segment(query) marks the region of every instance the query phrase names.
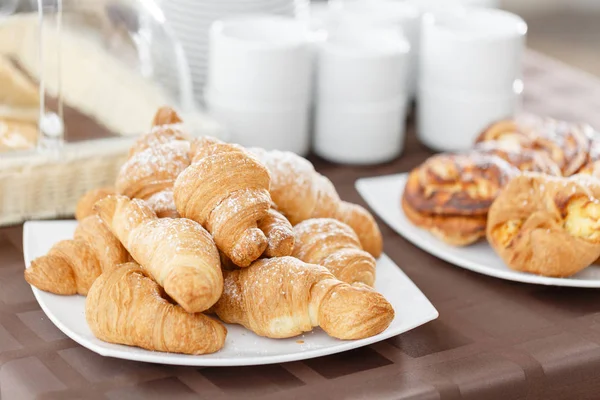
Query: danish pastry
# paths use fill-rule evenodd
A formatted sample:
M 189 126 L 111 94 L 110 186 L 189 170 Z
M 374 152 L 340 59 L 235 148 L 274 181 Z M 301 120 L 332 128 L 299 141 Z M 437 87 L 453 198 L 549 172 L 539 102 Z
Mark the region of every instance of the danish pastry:
M 500 121 L 492 125 L 479 135 L 476 141 L 478 143 L 493 140 L 510 149 L 519 151 L 524 148 L 547 153 L 561 169 L 562 175 L 569 176 L 577 172 L 586 161 L 590 147 L 591 139 L 594 131 L 589 125 L 574 123 L 530 115 L 524 115 L 512 120 Z
M 599 183 L 583 180 L 578 177 L 562 178 L 533 173 L 526 173 L 511 180 L 494 202 L 489 212 L 487 228 L 487 237 L 490 244 L 509 267 L 515 270 L 548 276 L 563 277 L 573 275 L 593 263 L 600 255 L 600 200 L 596 196 L 600 191 Z
M 519 173 L 518 169 L 512 166 L 502 159 L 494 155 L 474 153 L 464 154 L 444 154 L 431 157 L 410 173 L 402 197 L 401 204 L 407 218 L 414 224 L 425 229 L 446 242 L 455 245 L 469 245 L 485 235 L 486 217 L 490 206 L 502 188 L 511 178 Z

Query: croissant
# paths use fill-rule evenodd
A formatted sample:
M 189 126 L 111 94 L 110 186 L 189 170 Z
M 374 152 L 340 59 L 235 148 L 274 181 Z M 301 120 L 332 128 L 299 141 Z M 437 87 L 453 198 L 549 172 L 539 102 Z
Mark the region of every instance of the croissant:
M 475 142 L 479 143 L 493 140 L 506 147 L 518 151 L 522 149 L 529 149 L 544 152 L 560 167 L 563 176 L 569 176 L 577 172 L 586 161 L 594 131 L 589 125 L 581 124 L 524 114 L 512 120 L 499 121 L 493 124 L 481 133 Z
M 103 187 L 90 190 L 83 195 L 78 201 L 75 212 L 75 218 L 80 221 L 81 221 L 88 216 L 94 214 L 93 205 L 99 200 L 107 196 L 115 193 L 114 188 L 110 187 Z
M 140 136 L 129 150 L 129 157 L 130 159 L 133 155 L 151 147 L 158 147 L 163 144 L 173 141 L 189 141 L 189 137 L 183 128 L 182 121 L 176 112 L 171 107 L 161 107 L 156 113 L 153 120 L 150 133 Z
M 293 257 L 274 258 L 257 260 L 250 267 L 232 271 L 226 271 L 223 295 L 212 309 L 224 322 L 240 324 L 259 335 L 274 338 L 285 338 L 295 336 L 319 326 L 332 337 L 348 340 L 365 338 L 378 334 L 386 329 L 394 318 L 394 309 L 383 296 L 366 285 L 358 283 L 354 285 L 339 281 L 324 267 L 312 264 L 307 264 Z
M 307 263 L 321 265 L 325 267 L 339 280 L 350 283 L 360 282 L 370 286 L 374 285 L 375 279 L 376 260 L 368 253 L 362 250 L 359 239 L 353 230 L 347 225 L 334 219 L 326 218 L 318 218 L 304 221 L 294 227 L 296 239 L 293 256 Z
M 271 177 L 271 196 L 279 211 L 283 213 L 290 221 L 294 225 L 311 218 L 334 218 L 343 222 L 350 226 L 357 234 L 364 250 L 377 257 L 381 254 L 383 245 L 382 236 L 378 226 L 371 214 L 361 206 L 342 201 L 330 180 L 317 172 L 309 161 L 291 152 L 269 151 L 258 148 L 250 149 L 269 170 Z
M 264 233 L 258 228 L 257 223 L 267 216 L 272 202 L 268 191 L 270 179 L 267 169 L 251 155 L 239 146 L 223 143 L 215 140 L 202 139 L 193 143 L 191 149 L 193 163 L 179 175 L 174 186 L 174 196 L 175 204 L 180 215 L 198 222 L 211 233 L 219 249 L 238 266 L 245 267 L 258 258 L 267 248 L 268 240 Z
M 172 190 L 175 179 L 190 163 L 188 154 L 190 148 L 187 134 L 183 131 L 179 117 L 172 108 L 164 107 L 157 111 L 153 123 L 152 130 L 147 134 L 140 137 L 130 149 L 128 161 L 121 168 L 116 180 L 116 192 L 132 198 L 140 198 L 146 201 L 151 208 L 160 218 L 167 217 L 179 217 L 175 207 Z
M 155 351 L 191 354 L 204 354 L 216 352 L 224 346 L 227 330 L 221 323 L 200 313 L 192 314 L 186 312 L 182 307 L 172 304 L 165 298 L 160 286 L 146 275 L 139 265 L 132 263 L 126 263 L 119 268 L 101 275 L 93 285 L 86 300 L 86 319 L 91 330 L 96 337 L 107 342 L 135 346 Z
M 261 229 L 268 239 L 267 247 L 263 255 L 267 257 L 280 257 L 292 255 L 295 241 L 294 232 L 291 224 L 283 215 L 271 207 L 268 212 L 267 216 L 258 221 L 258 228 Z
M 25 278 L 28 283 L 42 290 L 58 294 L 66 295 L 79 294 L 86 295 L 92 284 L 101 273 L 112 270 L 118 265 L 128 261 L 128 253 L 101 220 L 95 215 L 91 215 L 81 220 L 74 233 L 74 239 L 61 241 L 55 244 L 47 254 L 33 260 L 30 267 L 25 270 Z
M 509 267 L 515 270 L 548 276 L 564 277 L 574 274 L 590 265 L 600 256 L 600 199 L 600 183 L 582 180 L 577 177 L 559 178 L 538 174 L 528 173 L 511 180 L 491 206 L 488 218 L 487 237 L 490 244 Z
M 159 219 L 143 201 L 138 199 L 131 200 L 124 196 L 116 195 L 101 199 L 94 207 L 102 219 L 133 257 L 157 283 L 161 285 L 169 296 L 189 312 L 201 312 L 212 306 L 221 295 L 223 283 L 218 251 L 210 235 L 196 222 L 182 218 L 177 219 L 167 218 Z

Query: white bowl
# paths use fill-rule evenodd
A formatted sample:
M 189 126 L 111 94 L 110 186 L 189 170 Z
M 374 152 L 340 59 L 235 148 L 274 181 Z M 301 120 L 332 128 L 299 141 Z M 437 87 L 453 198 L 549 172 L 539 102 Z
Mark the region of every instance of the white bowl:
M 420 68 L 419 73 L 420 79 L 460 88 L 505 88 L 515 80 L 521 78 L 521 67 L 527 24 L 518 16 L 501 10 L 472 8 L 456 12 L 433 14 L 428 14 L 424 17 L 421 40 Z
M 265 102 L 294 101 L 298 99 L 309 99 L 311 95 L 312 59 L 310 37 L 307 27 L 299 21 L 289 18 L 273 16 L 254 15 L 228 18 L 214 23 L 211 29 L 208 70 L 208 86 L 231 98 L 252 99 Z
M 317 56 L 317 65 L 316 98 L 318 102 L 337 102 L 341 104 L 346 104 L 387 101 L 400 96 L 406 96 L 407 90 L 407 80 L 409 69 L 409 57 L 410 45 L 398 29 L 367 27 L 348 29 L 334 31 L 327 40 L 318 45 Z
M 283 110 L 238 109 L 232 106 L 215 102 L 209 98 L 205 98 L 206 107 L 209 114 L 224 127 L 231 141 L 247 147 L 261 147 L 269 150 L 274 149 L 293 152 L 303 156 L 308 153 L 310 144 L 309 132 L 310 110 L 309 105 L 295 109 Z
M 409 54 L 408 85 L 409 92 L 413 95 L 416 89 L 418 69 L 418 60 L 420 37 L 421 12 L 416 6 L 405 1 L 389 0 L 346 0 L 342 2 L 330 2 L 330 16 L 327 26 L 331 33 L 339 29 L 354 29 L 362 25 L 373 25 L 379 27 L 392 27 L 400 29 L 410 45 L 411 49 Z
M 388 102 L 341 107 L 336 105 L 318 104 L 315 109 L 314 148 L 318 155 L 332 162 L 348 164 L 375 164 L 389 161 L 400 155 L 404 146 L 405 131 L 406 97 Z
M 510 89 L 504 94 L 481 96 L 458 91 L 455 95 L 450 91 L 438 91 L 419 88 L 417 110 L 417 131 L 420 141 L 430 148 L 439 151 L 459 151 L 471 148 L 476 137 L 481 131 L 495 121 L 514 116 L 520 106 L 520 94 Z

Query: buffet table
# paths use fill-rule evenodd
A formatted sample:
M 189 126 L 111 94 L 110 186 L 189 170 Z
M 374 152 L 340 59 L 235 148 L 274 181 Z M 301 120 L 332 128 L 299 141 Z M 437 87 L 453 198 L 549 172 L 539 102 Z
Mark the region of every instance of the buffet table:
M 0 399 L 44 398 L 128 399 L 191 398 L 220 399 L 239 396 L 266 399 L 294 398 L 435 399 L 597 399 L 600 385 L 600 290 L 558 288 L 515 283 L 480 275 L 445 263 L 411 245 L 379 220 L 385 241 L 385 251 L 421 289 L 439 311 L 439 319 L 407 333 L 367 347 L 335 355 L 305 361 L 263 366 L 226 368 L 198 368 L 155 365 L 102 357 L 76 344 L 57 329 L 39 307 L 23 275 L 21 227 L 0 228 Z M 529 111 L 571 120 L 583 120 L 600 129 L 600 80 L 565 66 L 531 51 L 526 58 L 524 108 Z M 385 165 L 365 168 L 337 166 L 314 159 L 317 169 L 329 177 L 345 200 L 365 204 L 353 187 L 357 178 L 408 171 L 430 155 L 429 151 L 417 143 L 411 120 L 406 148 L 401 159 Z

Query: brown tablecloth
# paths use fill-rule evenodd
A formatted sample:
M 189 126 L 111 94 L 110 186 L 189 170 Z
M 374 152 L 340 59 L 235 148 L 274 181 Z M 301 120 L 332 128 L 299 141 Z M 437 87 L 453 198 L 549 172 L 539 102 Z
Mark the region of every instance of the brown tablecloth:
M 424 292 L 440 312 L 439 319 L 412 331 L 377 344 L 340 354 L 311 360 L 276 365 L 228 368 L 200 368 L 153 365 L 102 357 L 76 344 L 60 332 L 40 309 L 23 277 L 21 227 L 0 230 L 0 396 L 3 400 L 32 398 L 53 399 L 83 398 L 98 399 L 186 399 L 191 398 L 221 399 L 233 397 L 272 399 L 288 398 L 333 399 L 346 398 L 359 399 L 596 399 L 600 397 L 600 290 L 560 288 L 514 283 L 477 274 L 445 263 L 411 245 L 379 220 L 385 239 L 385 251 Z M 539 55 L 528 53 L 525 72 L 526 90 L 524 98 L 526 109 L 560 118 L 584 120 L 600 128 L 600 81 Z M 365 168 L 335 166 L 316 160 L 317 168 L 332 179 L 344 199 L 364 204 L 353 187 L 356 178 L 407 171 L 428 156 L 429 152 L 417 143 L 411 127 L 405 152 L 401 159 L 387 165 Z

